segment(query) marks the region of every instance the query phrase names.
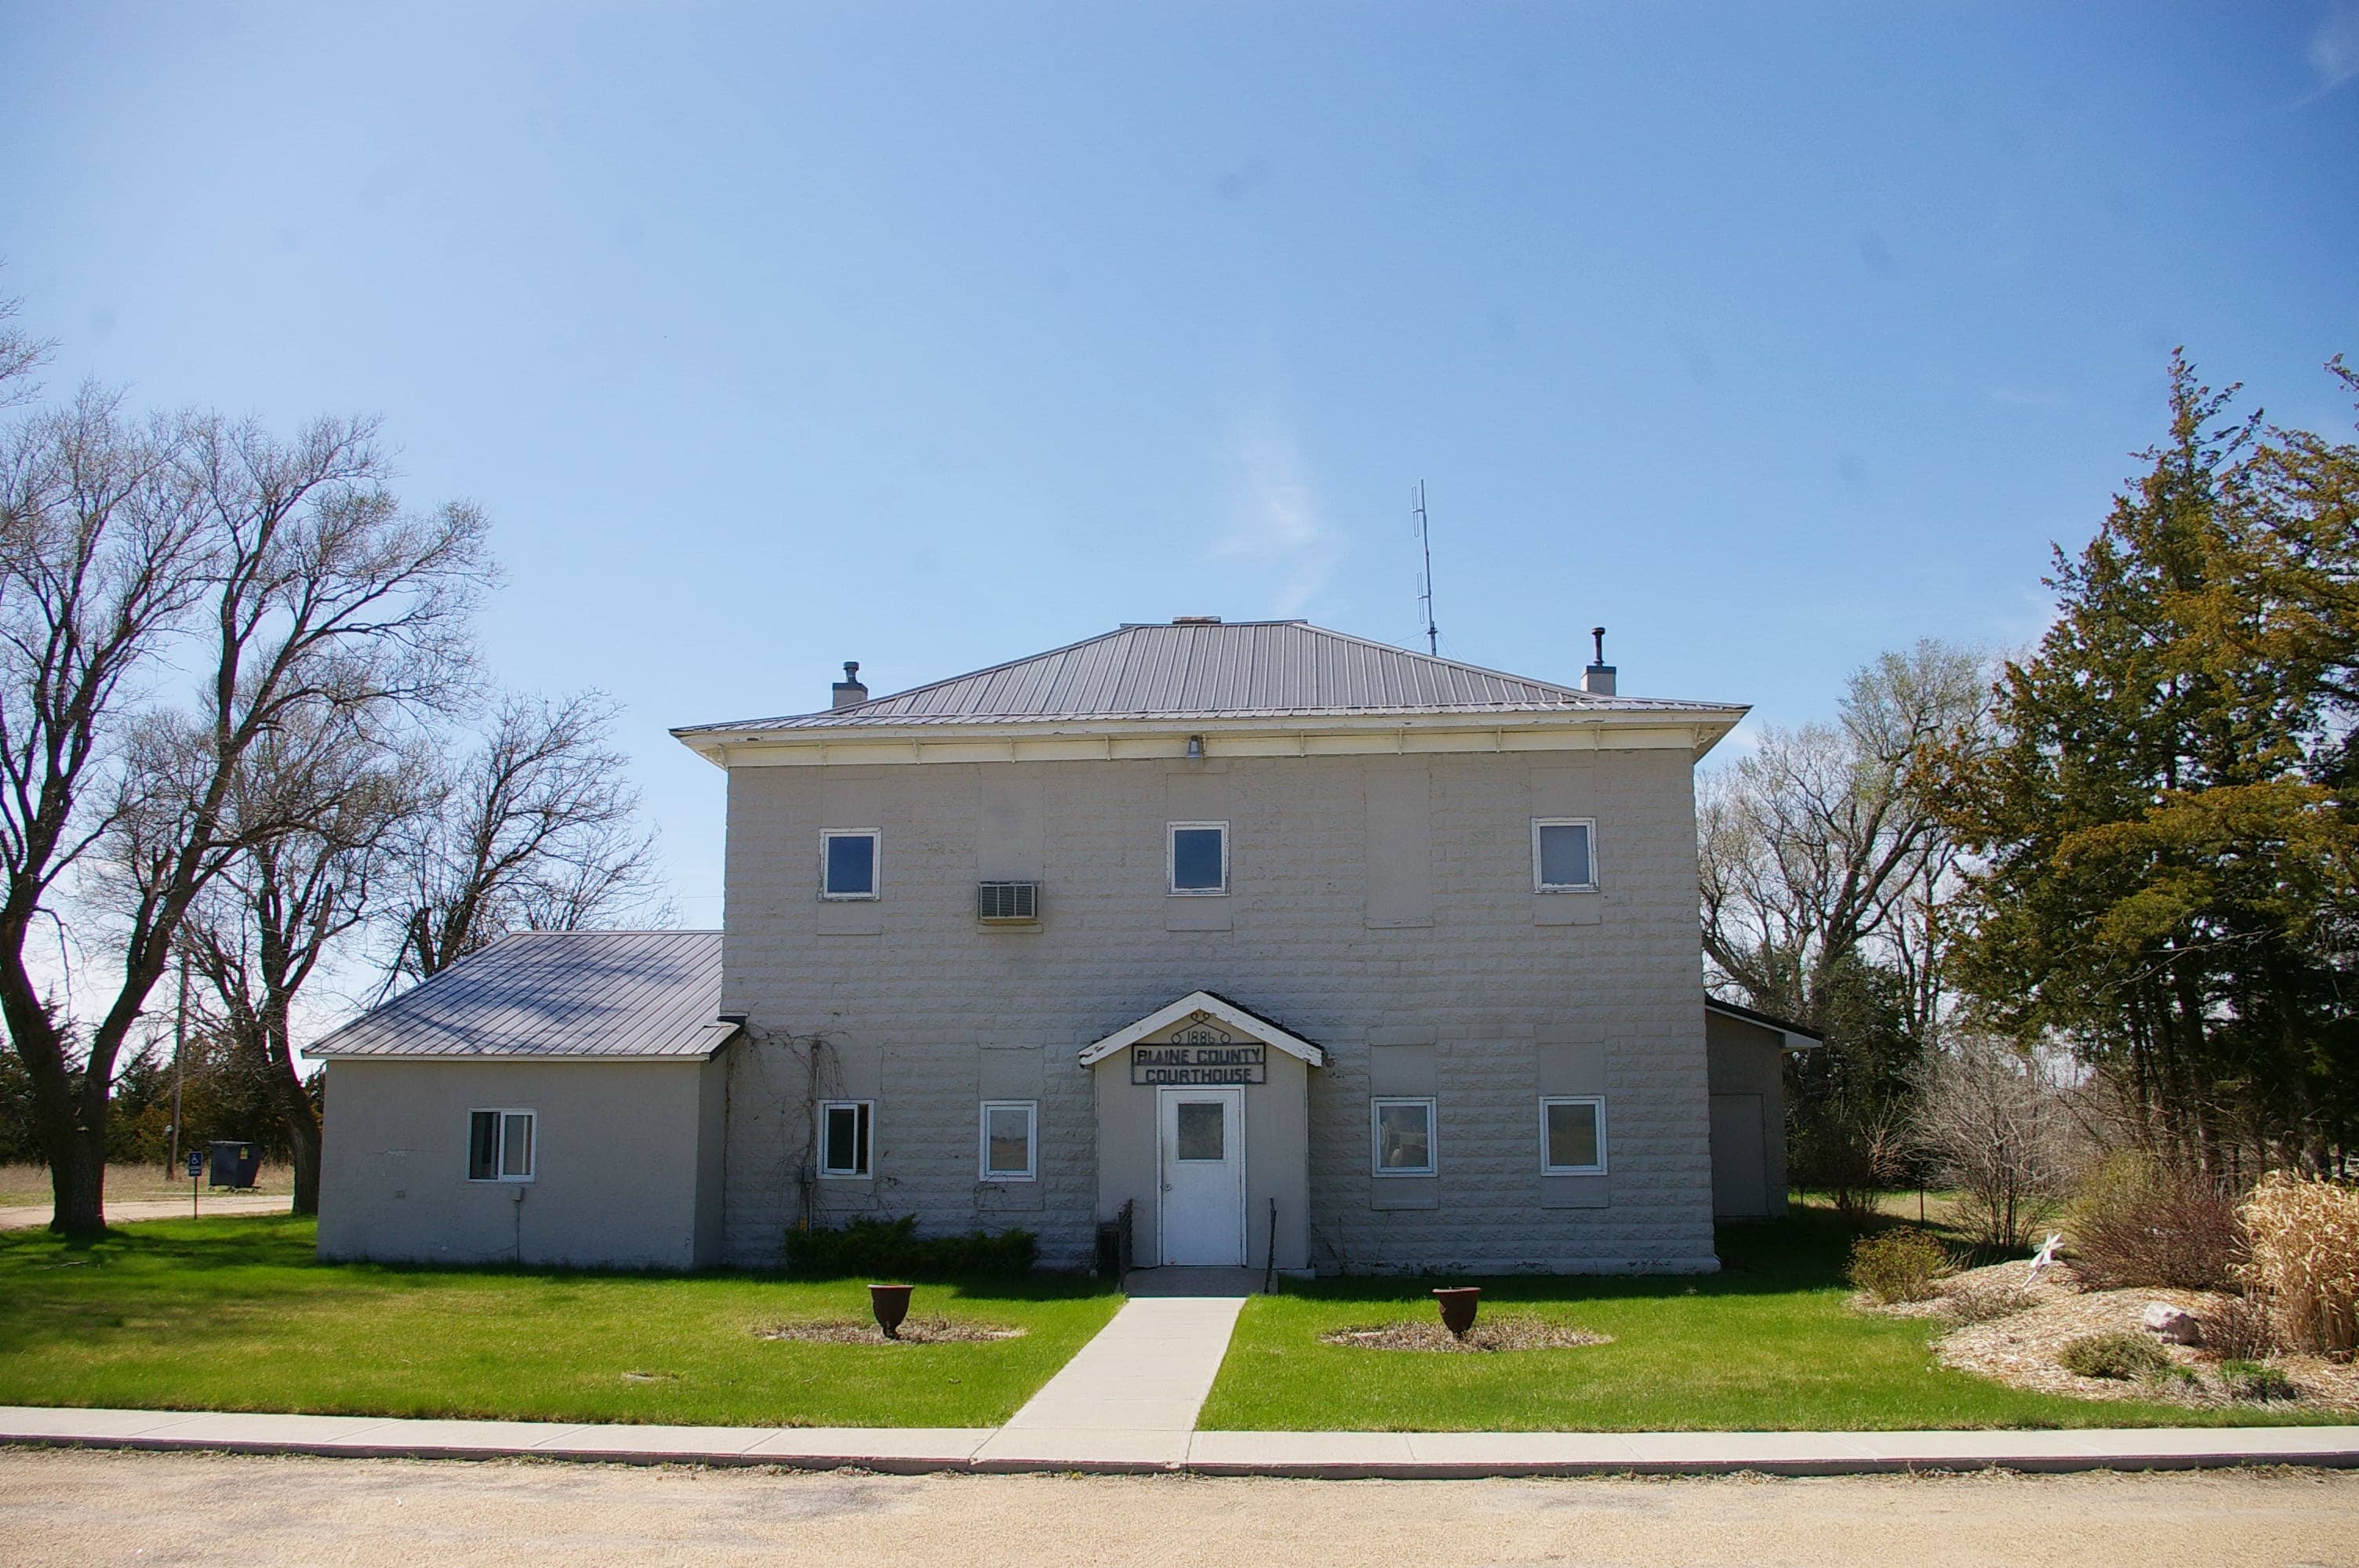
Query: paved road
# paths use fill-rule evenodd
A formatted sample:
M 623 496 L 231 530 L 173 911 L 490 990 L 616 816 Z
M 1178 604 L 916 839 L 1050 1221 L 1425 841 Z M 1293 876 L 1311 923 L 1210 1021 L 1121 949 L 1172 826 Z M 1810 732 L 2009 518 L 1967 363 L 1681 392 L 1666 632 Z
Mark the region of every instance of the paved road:
M 292 1207 L 290 1195 L 204 1195 L 199 1204 L 199 1217 L 285 1213 Z M 191 1208 L 186 1195 L 177 1199 L 110 1202 L 104 1207 L 109 1224 L 143 1220 L 189 1217 Z M 0 1207 L 0 1230 L 48 1226 L 53 1215 L 52 1206 L 44 1206 Z
M 439 1564 L 873 1563 L 911 1568 L 1087 1563 L 1182 1568 L 1265 1562 L 1414 1568 L 1419 1564 L 1548 1563 L 1809 1565 L 2070 1564 L 2236 1563 L 2239 1568 L 2359 1564 L 2359 1473 L 2277 1470 L 2113 1476 L 1434 1482 L 1325 1482 L 1035 1476 L 895 1476 L 558 1465 L 535 1462 L 436 1463 L 0 1450 L 0 1557 L 18 1564 Z

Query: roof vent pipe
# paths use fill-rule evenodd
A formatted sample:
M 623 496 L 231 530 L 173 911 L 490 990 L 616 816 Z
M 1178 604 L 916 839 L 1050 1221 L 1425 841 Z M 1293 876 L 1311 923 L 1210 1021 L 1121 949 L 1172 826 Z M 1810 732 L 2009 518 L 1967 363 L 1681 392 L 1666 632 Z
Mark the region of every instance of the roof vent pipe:
M 868 687 L 858 680 L 859 663 L 848 660 L 843 665 L 844 678 L 832 686 L 832 708 L 838 710 L 859 705 L 868 700 L 869 695 Z
M 1603 643 L 1605 628 L 1601 626 L 1591 629 L 1595 649 L 1593 661 L 1585 669 L 1582 680 L 1582 689 L 1587 695 L 1614 696 L 1616 690 L 1616 668 L 1603 661 Z

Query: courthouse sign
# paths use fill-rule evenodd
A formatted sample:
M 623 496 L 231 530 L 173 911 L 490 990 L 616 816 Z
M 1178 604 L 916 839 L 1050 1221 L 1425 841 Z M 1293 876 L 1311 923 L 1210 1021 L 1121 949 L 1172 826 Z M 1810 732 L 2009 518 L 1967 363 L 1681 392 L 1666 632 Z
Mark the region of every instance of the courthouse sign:
M 1131 1082 L 1136 1085 L 1218 1086 L 1226 1085 L 1259 1085 L 1266 1082 L 1266 1047 L 1260 1044 L 1223 1043 L 1213 1044 L 1178 1044 L 1133 1046 L 1131 1054 Z

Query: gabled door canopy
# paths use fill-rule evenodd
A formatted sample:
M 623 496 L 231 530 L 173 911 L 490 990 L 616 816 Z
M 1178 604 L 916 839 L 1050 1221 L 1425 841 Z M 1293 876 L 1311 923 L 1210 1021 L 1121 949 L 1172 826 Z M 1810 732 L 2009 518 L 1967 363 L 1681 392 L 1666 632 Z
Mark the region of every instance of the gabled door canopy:
M 1158 1032 L 1199 1015 L 1211 1018 L 1285 1052 L 1315 1067 L 1326 1065 L 1323 1048 L 1213 992 L 1197 989 L 1084 1048 L 1079 1057 L 1081 1065 L 1091 1066 Z

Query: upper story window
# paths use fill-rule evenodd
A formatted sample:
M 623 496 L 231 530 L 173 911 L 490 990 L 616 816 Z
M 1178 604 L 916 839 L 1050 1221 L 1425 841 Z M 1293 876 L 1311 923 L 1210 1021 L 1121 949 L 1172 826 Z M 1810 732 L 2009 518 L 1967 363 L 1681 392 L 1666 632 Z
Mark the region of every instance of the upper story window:
M 1223 822 L 1202 823 L 1169 823 L 1167 862 L 1169 892 L 1174 894 L 1220 895 L 1229 892 L 1228 823 Z
M 868 900 L 878 898 L 880 831 L 875 829 L 834 830 L 822 833 L 822 897 L 831 900 Z
M 1594 854 L 1594 821 L 1582 818 L 1534 818 L 1532 824 L 1533 884 L 1535 892 L 1584 892 L 1597 891 Z
M 484 1109 L 470 1112 L 470 1181 L 529 1182 L 534 1176 L 536 1118 L 531 1110 Z

